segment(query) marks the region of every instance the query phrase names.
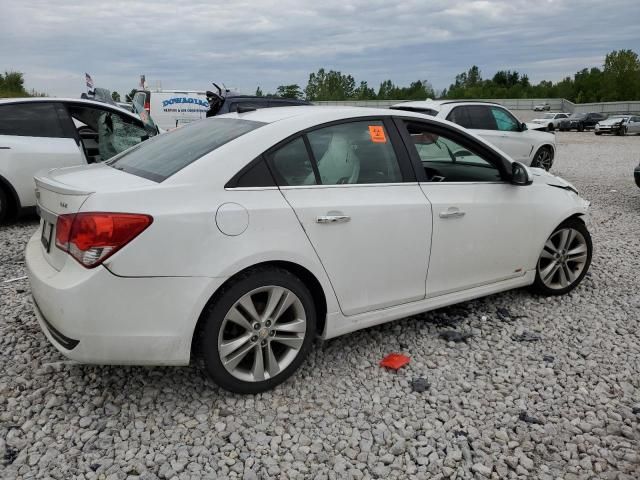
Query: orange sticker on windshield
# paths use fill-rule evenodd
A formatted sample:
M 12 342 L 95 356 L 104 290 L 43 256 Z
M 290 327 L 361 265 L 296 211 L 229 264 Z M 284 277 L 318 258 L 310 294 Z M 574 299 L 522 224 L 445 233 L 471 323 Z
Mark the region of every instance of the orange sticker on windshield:
M 370 125 L 368 128 L 370 133 L 371 141 L 375 143 L 386 143 L 387 140 L 383 126 L 374 126 Z

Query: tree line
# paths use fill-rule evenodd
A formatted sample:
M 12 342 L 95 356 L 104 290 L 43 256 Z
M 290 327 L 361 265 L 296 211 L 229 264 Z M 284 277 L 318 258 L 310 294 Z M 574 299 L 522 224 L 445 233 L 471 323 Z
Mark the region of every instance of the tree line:
M 320 101 L 363 100 L 423 100 L 427 98 L 459 99 L 542 98 L 565 98 L 576 103 L 608 101 L 627 101 L 640 100 L 640 60 L 638 54 L 631 49 L 610 52 L 605 57 L 603 67 L 585 68 L 555 83 L 545 80 L 533 85 L 527 75 L 514 70 L 500 70 L 489 78 L 484 78 L 480 69 L 475 65 L 456 76 L 454 82 L 442 91 L 436 92 L 429 81 L 423 79 L 412 82 L 407 86 L 399 86 L 389 79 L 381 82 L 377 89 L 363 81 L 357 82 L 352 75 L 322 68 L 310 75 L 305 89 L 296 84 L 279 85 L 274 93 L 264 93 L 259 86 L 255 92 L 256 96 L 273 96 Z M 23 74 L 19 72 L 6 72 L 0 75 L 0 97 L 43 96 L 36 91 L 26 92 Z M 131 102 L 135 89 L 124 97 Z M 113 100 L 120 101 L 120 95 L 113 91 Z
M 264 94 L 259 86 L 256 92 L 258 96 L 276 96 L 314 101 L 365 100 L 423 100 L 427 98 L 459 99 L 506 98 L 565 98 L 576 103 L 640 100 L 640 60 L 637 53 L 632 50 L 620 50 L 607 53 L 602 67 L 585 68 L 557 82 L 544 80 L 532 85 L 527 75 L 514 70 L 500 70 L 490 78 L 484 78 L 478 66 L 473 66 L 467 71 L 456 75 L 454 82 L 446 89 L 437 93 L 427 80 L 416 80 L 406 87 L 399 86 L 388 80 L 382 81 L 377 90 L 364 81 L 357 82 L 352 75 L 332 70 L 327 71 L 323 68 L 311 74 L 304 89 L 297 84 L 279 85 L 274 94 Z

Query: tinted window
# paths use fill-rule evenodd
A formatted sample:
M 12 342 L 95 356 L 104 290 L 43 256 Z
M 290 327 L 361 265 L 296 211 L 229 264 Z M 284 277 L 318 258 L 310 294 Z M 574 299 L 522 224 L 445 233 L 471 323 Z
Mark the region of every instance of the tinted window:
M 465 128 L 472 128 L 471 120 L 468 113 L 468 107 L 455 107 L 450 113 L 447 117 L 447 121 L 448 120 L 461 126 Z
M 312 164 L 302 137 L 298 137 L 269 155 L 269 159 L 274 170 L 279 185 L 290 186 L 311 185 L 316 184 L 316 180 Z
M 491 112 L 494 118 L 498 130 L 503 131 L 520 131 L 520 124 L 510 113 L 505 110 L 501 108 L 495 107 L 491 107 Z
M 402 182 L 402 175 L 397 158 L 385 127 L 381 121 L 360 121 L 331 126 L 312 131 L 307 134 L 314 158 L 316 162 L 321 181 L 325 185 L 348 184 L 387 183 Z
M 275 183 L 267 166 L 261 157 L 258 161 L 253 164 L 250 168 L 242 173 L 238 178 L 234 186 L 235 187 L 260 187 L 275 186 Z
M 493 182 L 501 180 L 500 172 L 493 164 L 475 152 L 472 146 L 464 145 L 457 141 L 435 132 L 428 125 L 405 121 L 406 128 L 416 152 L 421 161 L 428 180 L 434 182 Z
M 469 116 L 472 129 L 497 130 L 496 122 L 490 108 L 486 106 L 476 105 L 474 106 L 463 107 L 466 109 Z
M 168 132 L 142 143 L 135 147 L 114 158 L 109 164 L 115 168 L 159 182 L 164 180 L 201 157 L 227 143 L 263 125 L 264 123 L 238 119 L 208 118 Z
M 0 135 L 32 136 L 35 137 L 63 137 L 63 131 L 55 107 L 52 103 L 15 103 L 17 104 L 0 105 Z

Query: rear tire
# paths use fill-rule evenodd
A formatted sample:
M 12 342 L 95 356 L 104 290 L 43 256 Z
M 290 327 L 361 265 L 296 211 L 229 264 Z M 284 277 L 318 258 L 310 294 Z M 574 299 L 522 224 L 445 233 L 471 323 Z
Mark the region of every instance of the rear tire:
M 0 224 L 4 223 L 4 222 L 8 217 L 10 207 L 8 197 L 4 191 L 2 187 L 0 187 Z
M 595 135 L 599 136 L 603 133 L 599 132 L 595 132 L 594 131 Z
M 592 242 L 590 234 L 584 223 L 577 219 L 573 218 L 567 220 L 558 226 L 546 241 L 536 266 L 536 275 L 534 283 L 530 287 L 532 291 L 545 296 L 552 296 L 566 294 L 578 286 L 588 271 L 592 257 Z
M 532 167 L 541 168 L 546 169 L 544 170 L 549 171 L 553 164 L 554 159 L 554 155 L 553 151 L 550 147 L 546 146 L 542 146 L 537 151 L 531 164 Z
M 554 127 L 553 123 L 548 124 L 548 128 L 547 126 L 548 131 L 554 131 L 555 128 Z
M 289 271 L 273 267 L 259 267 L 246 272 L 222 290 L 215 301 L 203 312 L 205 322 L 201 332 L 201 349 L 207 373 L 216 384 L 233 393 L 254 394 L 268 390 L 283 382 L 295 372 L 310 351 L 316 332 L 316 312 L 313 298 L 304 283 Z
M 583 124 L 581 123 L 580 123 L 577 128 L 577 129 L 579 132 L 583 132 L 585 128 Z

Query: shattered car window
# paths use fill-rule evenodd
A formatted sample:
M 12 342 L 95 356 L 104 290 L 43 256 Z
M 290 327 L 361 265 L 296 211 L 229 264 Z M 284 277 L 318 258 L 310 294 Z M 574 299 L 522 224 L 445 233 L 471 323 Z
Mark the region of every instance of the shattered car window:
M 98 144 L 101 160 L 105 161 L 131 147 L 138 144 L 148 138 L 146 130 L 133 124 L 124 122 L 122 118 L 108 112 L 104 112 L 100 114 L 98 121 Z

